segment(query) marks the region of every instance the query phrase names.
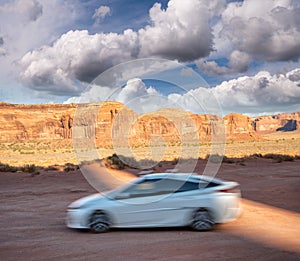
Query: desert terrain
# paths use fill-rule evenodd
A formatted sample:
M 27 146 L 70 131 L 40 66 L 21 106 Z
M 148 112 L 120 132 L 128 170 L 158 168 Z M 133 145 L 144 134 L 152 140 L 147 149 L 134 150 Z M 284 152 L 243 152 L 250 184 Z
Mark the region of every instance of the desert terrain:
M 16 172 L 16 173 L 0 173 L 1 195 L 1 203 L 0 252 L 1 260 L 119 260 L 267 260 L 299 260 L 300 254 L 299 227 L 300 215 L 299 191 L 300 179 L 299 174 L 300 160 L 277 163 L 272 159 L 254 158 L 249 158 L 241 164 L 222 163 L 220 170 L 217 177 L 236 181 L 241 184 L 243 213 L 241 217 L 235 221 L 217 226 L 215 230 L 208 232 L 197 232 L 191 231 L 187 228 L 165 229 L 122 229 L 114 230 L 104 234 L 97 234 L 67 229 L 65 225 L 66 209 L 69 203 L 76 199 L 96 192 L 82 175 L 80 170 L 67 172 L 59 171 L 42 171 L 38 174 Z M 119 176 L 128 178 L 138 170 L 126 168 L 122 171 L 116 171 Z M 200 174 L 206 164 L 206 160 L 199 160 L 196 169 Z M 155 170 L 162 171 L 171 166 L 166 163 Z M 96 171 L 98 166 L 92 166 Z
M 120 147 L 128 146 L 138 160 L 145 159 L 151 159 L 159 154 L 158 160 L 172 160 L 178 158 L 198 157 L 203 158 L 215 153 L 212 149 L 212 142 L 218 146 L 217 152 L 226 156 L 238 158 L 255 154 L 267 154 L 271 153 L 295 156 L 300 155 L 300 112 L 256 117 L 251 118 L 245 115 L 232 113 L 222 118 L 220 116 L 195 114 L 177 109 L 164 109 L 151 113 L 139 115 L 122 104 L 117 102 L 108 101 L 101 103 L 84 104 L 80 106 L 73 104 L 18 105 L 5 103 L 0 103 L 0 162 L 14 166 L 21 166 L 25 164 L 33 164 L 46 167 L 53 164 L 63 165 L 67 163 L 78 164 L 85 160 L 93 160 L 88 153 L 94 149 L 97 155 L 94 159 L 103 158 L 115 153 L 116 145 Z M 192 151 L 191 155 L 181 155 L 182 147 L 188 151 Z
M 87 172 L 100 177 L 97 188 L 101 191 L 132 180 L 140 170 L 124 166 L 119 170 L 108 169 L 118 182 L 113 182 L 109 175 L 103 176 L 103 169 L 97 160 L 108 157 L 116 152 L 113 148 L 109 135 L 112 131 L 113 122 L 124 105 L 117 103 L 107 103 L 90 119 L 83 119 L 91 122 L 96 119 L 95 133 L 82 118 L 73 121 L 76 105 L 14 105 L 2 103 L 0 113 L 0 202 L 0 260 L 7 260 L 213 260 L 300 260 L 300 243 L 299 239 L 300 225 L 300 174 L 300 128 L 299 113 L 251 118 L 243 115 L 231 114 L 222 119 L 209 115 L 190 115 L 195 120 L 199 139 L 199 145 L 188 141 L 182 145 L 173 125 L 158 114 L 145 115 L 139 118 L 130 139 L 137 142 L 130 148 L 138 160 L 151 160 L 156 153 L 159 157 L 151 168 L 155 172 L 163 172 L 167 169 L 174 169 L 183 149 L 195 152 L 195 146 L 200 146 L 191 158 L 196 161 L 195 172 L 202 174 L 208 161 L 207 157 L 212 153 L 210 140 L 213 135 L 217 135 L 215 128 L 220 120 L 225 122 L 226 140 L 221 144 L 222 152 L 225 156 L 216 176 L 221 179 L 237 181 L 241 184 L 243 213 L 237 220 L 226 224 L 218 225 L 215 230 L 208 232 L 194 232 L 187 228 L 166 229 L 116 229 L 104 234 L 99 234 L 67 229 L 65 222 L 67 206 L 76 199 L 97 192 L 85 177 Z M 183 134 L 189 137 L 190 133 L 189 122 L 182 120 L 185 113 L 176 111 L 168 110 L 167 114 L 176 121 L 185 123 Z M 83 135 L 82 139 L 93 146 L 74 146 L 74 126 L 78 126 Z M 158 143 L 151 147 L 147 142 L 154 135 L 163 137 L 164 146 Z M 90 158 L 92 148 L 94 154 Z

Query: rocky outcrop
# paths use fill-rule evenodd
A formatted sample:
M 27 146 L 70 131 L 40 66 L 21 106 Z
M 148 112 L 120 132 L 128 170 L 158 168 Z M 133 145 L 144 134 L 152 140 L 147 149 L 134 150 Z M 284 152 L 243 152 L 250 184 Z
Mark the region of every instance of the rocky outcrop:
M 193 115 L 193 119 L 195 120 L 201 142 L 208 142 L 213 140 L 216 141 L 222 141 L 226 138 L 225 135 L 225 125 L 224 120 L 220 117 L 216 115 L 205 114 L 203 115 L 195 114 L 197 115 Z
M 273 116 L 263 116 L 251 119 L 245 115 L 237 114 L 230 114 L 222 118 L 215 115 L 200 115 L 177 109 L 162 109 L 155 112 L 139 115 L 119 102 L 108 101 L 103 103 L 73 104 L 16 105 L 5 103 L 0 103 L 0 142 L 7 142 L 33 140 L 39 141 L 70 140 L 81 142 L 78 146 L 89 144 L 94 147 L 128 146 L 173 145 L 194 143 L 197 139 L 201 143 L 213 141 L 224 141 L 225 137 L 230 140 L 242 140 L 259 139 L 259 134 L 264 132 L 300 130 L 300 112 L 288 114 L 280 114 Z
M 0 141 L 30 140 L 40 140 L 63 139 L 71 138 L 72 116 L 74 113 L 76 105 L 47 104 L 39 105 L 17 105 L 4 103 L 0 103 Z
M 285 113 L 269 116 L 263 116 L 257 117 L 253 119 L 252 120 L 254 128 L 257 133 L 268 133 L 278 131 L 293 131 L 300 130 L 300 112 L 297 112 L 293 113 Z
M 201 143 L 219 140 L 222 141 L 225 139 L 224 124 L 223 119 L 215 115 L 200 115 L 177 109 L 160 109 L 158 111 L 141 115 L 137 119 L 135 123 L 133 124 L 131 132 L 131 143 L 137 146 L 162 145 L 175 145 L 186 144 L 184 145 L 195 144 L 198 140 Z
M 119 109 L 125 106 L 123 104 L 115 102 L 104 102 L 106 103 L 86 104 L 53 104 L 31 105 L 19 105 L 4 103 L 0 103 L 0 141 L 7 142 L 18 140 L 68 140 L 72 139 L 74 126 L 75 126 L 77 131 L 82 132 L 82 138 L 89 138 L 93 137 L 100 140 L 105 143 L 106 139 L 111 136 L 111 128 L 113 121 L 117 114 Z
M 236 114 L 232 113 L 224 117 L 225 129 L 226 127 L 226 133 L 227 139 L 234 140 L 241 140 L 258 139 L 259 137 L 255 131 L 254 128 L 253 124 L 250 118 L 250 117 L 240 114 Z
M 179 115 L 175 116 L 175 111 L 166 110 L 162 110 L 154 113 L 151 113 L 140 115 L 133 124 L 131 129 L 130 136 L 130 142 L 132 146 L 146 146 L 157 145 L 157 146 L 165 144 L 171 145 L 180 144 L 181 142 L 181 135 L 180 131 L 183 132 L 182 127 L 184 124 L 183 120 L 179 126 L 178 122 L 178 118 L 184 119 Z

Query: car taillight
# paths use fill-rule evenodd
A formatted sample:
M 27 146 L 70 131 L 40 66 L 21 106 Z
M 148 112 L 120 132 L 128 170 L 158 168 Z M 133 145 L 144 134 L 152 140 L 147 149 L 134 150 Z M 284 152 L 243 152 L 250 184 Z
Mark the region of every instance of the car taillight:
M 240 189 L 239 186 L 236 186 L 236 187 L 225 189 L 219 190 L 219 192 L 228 193 L 240 193 Z

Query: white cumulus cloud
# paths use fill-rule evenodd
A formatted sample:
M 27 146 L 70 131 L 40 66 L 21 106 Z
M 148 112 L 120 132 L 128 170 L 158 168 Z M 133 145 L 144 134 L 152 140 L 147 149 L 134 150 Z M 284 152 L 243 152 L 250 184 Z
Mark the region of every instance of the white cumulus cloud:
M 101 21 L 107 16 L 111 14 L 111 10 L 109 6 L 100 6 L 100 7 L 96 9 L 94 13 L 92 18 L 96 19 L 95 20 L 95 22 L 94 26 L 98 24 L 100 24 Z
M 87 88 L 87 84 L 105 70 L 115 65 L 138 58 L 159 57 L 185 62 L 196 62 L 197 66 L 206 74 L 219 75 L 246 72 L 253 61 L 275 62 L 280 61 L 298 61 L 300 56 L 300 7 L 296 0 L 249 0 L 228 3 L 224 0 L 170 0 L 165 9 L 158 2 L 149 9 L 149 24 L 138 30 L 129 29 L 119 33 L 92 33 L 87 30 L 76 30 L 75 19 L 84 20 L 82 2 L 78 0 L 70 1 L 57 0 L 53 1 L 41 0 L 12 0 L 5 4 L 0 4 L 0 21 L 2 25 L 0 33 L 0 65 L 3 70 L 14 69 L 13 75 L 19 73 L 21 83 L 41 93 L 64 96 L 79 96 Z M 277 103 L 280 107 L 298 104 L 298 89 L 294 89 L 299 84 L 297 71 L 287 74 L 275 75 L 259 74 L 249 77 L 234 79 L 212 88 L 210 92 L 217 96 L 226 108 L 236 110 L 239 105 L 246 110 L 256 110 L 254 106 L 269 109 Z M 100 22 L 113 12 L 108 5 L 101 5 L 95 11 L 89 14 L 90 24 Z M 135 88 L 128 83 L 119 99 L 124 99 L 134 94 L 138 95 L 143 89 L 148 96 L 151 89 Z M 204 58 L 227 58 L 228 62 L 224 65 L 212 59 L 204 60 Z M 184 102 L 184 96 L 173 95 L 173 100 L 179 98 Z M 109 93 L 109 87 L 103 87 L 103 94 Z M 197 95 L 201 93 L 201 88 L 192 91 Z M 265 88 L 257 88 L 265 82 L 268 83 Z M 185 99 L 186 105 L 192 107 L 192 103 Z M 20 65 L 21 72 L 17 70 L 16 64 Z M 143 77 L 135 74 L 131 77 Z M 265 99 L 264 107 L 261 99 Z M 73 24 L 75 29 L 71 30 Z
M 78 97 L 73 97 L 68 99 L 65 103 L 80 103 L 95 102 L 99 102 L 107 100 L 112 100 L 116 101 L 121 102 L 138 113 L 142 113 L 151 112 L 157 110 L 161 108 L 167 108 L 178 107 L 172 100 L 168 100 L 168 98 L 163 96 L 160 92 L 153 87 L 147 87 L 143 81 L 139 78 L 132 78 L 126 82 L 125 86 L 113 90 L 109 87 L 101 86 L 94 84 L 92 84 L 88 90 L 83 93 Z
M 100 19 L 106 18 L 104 17 L 110 14 L 110 10 L 111 11 L 109 6 L 100 6 L 99 8 L 95 10 L 95 12 L 93 16 L 93 18 L 102 18 Z
M 216 63 L 218 62 L 212 61 L 205 61 L 205 59 L 199 59 L 199 60 L 195 62 L 199 69 L 206 74 L 211 75 L 215 75 L 232 74 L 247 71 L 250 60 L 250 56 L 246 53 L 238 51 L 239 50 L 235 50 L 229 55 L 229 59 L 228 66 L 221 66 Z
M 29 76 L 33 71 L 34 67 L 40 67 L 40 73 L 31 81 L 28 79 L 19 81 L 19 73 L 24 72 L 24 68 L 20 67 L 18 61 L 27 53 L 32 50 L 44 50 L 44 45 L 54 42 L 64 32 L 70 30 L 70 28 L 75 26 L 76 22 L 83 14 L 80 9 L 79 4 L 79 0 L 56 0 L 52 1 L 44 0 L 8 0 L 0 2 L 0 69 L 0 91 L 6 100 L 13 102 L 20 102 L 23 98 L 25 103 L 38 97 L 43 101 L 57 96 L 50 96 L 50 93 L 54 94 L 73 93 L 77 91 L 77 87 L 71 87 L 74 83 L 66 77 L 67 73 L 58 67 L 54 68 L 51 64 L 45 64 L 46 56 L 42 60 L 38 60 L 32 63 L 32 67 L 25 73 Z M 56 79 L 52 81 L 58 85 L 52 85 L 47 89 L 39 85 L 40 82 L 39 77 L 43 78 L 51 70 L 55 70 L 57 75 Z M 31 89 L 23 87 L 26 83 L 30 83 Z M 63 85 L 69 86 L 65 90 L 61 86 Z M 52 82 L 51 78 L 46 81 Z M 14 91 L 10 90 L 13 85 Z M 40 92 L 42 90 L 47 92 Z
M 272 75 L 268 72 L 262 71 L 253 76 L 244 76 L 228 81 L 221 82 L 221 84 L 209 89 L 201 87 L 190 91 L 183 95 L 170 95 L 169 98 L 175 101 L 188 110 L 195 112 L 199 112 L 199 108 L 203 105 L 203 108 L 209 108 L 210 100 L 214 99 L 220 104 L 222 111 L 226 114 L 233 112 L 248 113 L 248 114 L 277 111 L 295 111 L 299 110 L 300 104 L 300 69 L 296 69 L 285 74 L 278 74 Z
M 2 12 L 8 14 L 16 14 L 21 18 L 30 21 L 35 21 L 42 15 L 43 11 L 43 7 L 39 1 L 35 0 L 15 0 L 17 1 L 7 3 L 1 6 L 0 7 L 0 12 Z
M 176 59 L 180 61 L 192 61 L 201 57 L 207 56 L 213 49 L 213 40 L 212 31 L 209 22 L 210 18 L 220 10 L 224 1 L 211 1 L 189 0 L 182 1 L 180 0 L 170 0 L 167 9 L 163 11 L 161 4 L 157 3 L 151 8 L 149 12 L 151 21 L 152 24 L 144 28 L 139 30 L 142 56 L 153 55 L 171 59 Z
M 256 61 L 270 64 L 275 62 L 288 61 L 298 62 L 300 55 L 300 6 L 297 1 L 289 0 L 243 0 L 245 1 L 228 3 L 226 7 L 221 14 L 221 19 L 217 21 L 213 27 L 214 43 L 214 47 L 216 51 L 211 53 L 206 59 L 201 59 L 196 62 L 200 70 L 207 74 L 216 75 L 242 73 L 248 71 L 252 61 Z M 224 65 L 219 65 L 213 59 L 224 58 L 228 58 L 228 64 Z
M 137 39 L 137 34 L 129 29 L 122 34 L 111 33 L 106 35 L 102 33 L 91 35 L 86 30 L 76 31 L 70 31 L 62 36 L 51 46 L 46 46 L 28 53 L 20 60 L 20 64 L 23 68 L 21 79 L 33 88 L 37 88 L 49 90 L 51 86 L 60 86 L 61 89 L 74 95 L 79 91 L 74 84 L 74 81 L 78 80 L 82 82 L 88 82 L 94 79 L 94 77 L 108 68 L 114 65 L 136 57 Z
M 146 87 L 143 81 L 138 78 L 128 80 L 125 86 L 114 92 L 109 88 L 93 85 L 90 90 L 82 94 L 81 97 L 75 97 L 68 100 L 67 103 L 74 102 L 85 102 L 102 101 L 106 99 L 118 101 L 123 103 L 137 112 L 142 113 L 153 111 L 162 108 L 178 108 L 196 113 L 210 113 L 224 115 L 234 112 L 252 115 L 266 113 L 290 111 L 290 112 L 299 110 L 300 102 L 300 68 L 291 71 L 285 74 L 276 74 L 272 75 L 268 72 L 262 71 L 253 76 L 245 76 L 223 82 L 215 87 L 209 88 L 201 87 L 188 91 L 184 94 L 172 93 L 165 97 L 159 90 L 158 87 Z
M 222 19 L 223 29 L 221 33 L 225 35 L 231 42 L 234 48 L 241 52 L 246 53 L 255 59 L 271 61 L 278 61 L 297 60 L 300 56 L 300 7 L 296 5 L 296 1 L 290 0 L 246 0 L 241 3 L 230 3 L 222 14 Z
M 44 90 L 60 95 L 62 93 L 78 94 L 81 90 L 73 81 L 89 82 L 101 73 L 110 67 L 123 62 L 138 58 L 145 58 L 151 56 L 158 56 L 164 58 L 170 58 L 181 61 L 188 61 L 203 57 L 209 54 L 212 49 L 212 36 L 209 21 L 214 15 L 219 14 L 224 6 L 225 0 L 219 1 L 216 0 L 212 1 L 189 0 L 185 1 L 170 0 L 166 10 L 162 10 L 161 4 L 155 4 L 149 11 L 151 25 L 136 31 L 128 29 L 121 33 L 101 33 L 91 34 L 86 30 L 72 30 L 62 35 L 51 45 L 46 45 L 25 54 L 19 62 L 22 68 L 21 77 L 22 82 L 33 89 Z M 111 12 L 109 6 L 100 6 L 94 13 L 94 19 L 102 19 Z M 57 88 L 54 85 L 60 86 L 61 91 L 57 92 Z
M 143 83 L 141 79 L 137 78 L 135 78 L 129 80 L 124 88 L 121 89 L 116 98 L 116 100 L 121 102 L 125 104 L 130 102 L 136 99 L 151 95 L 155 95 L 158 94 L 156 90 L 152 87 L 146 88 L 145 84 Z

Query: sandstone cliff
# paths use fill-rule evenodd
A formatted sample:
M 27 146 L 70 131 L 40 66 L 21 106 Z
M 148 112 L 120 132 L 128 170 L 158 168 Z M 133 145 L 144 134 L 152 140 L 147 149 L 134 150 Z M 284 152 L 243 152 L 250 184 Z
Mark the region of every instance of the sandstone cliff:
M 254 131 L 254 126 L 250 118 L 250 117 L 244 115 L 232 113 L 224 117 L 226 132 L 227 139 L 234 140 L 242 140 L 257 139 L 259 138 L 258 134 Z
M 256 132 L 261 133 L 265 133 L 277 131 L 293 131 L 300 130 L 300 112 L 296 112 L 294 113 L 285 113 L 269 116 L 262 116 L 252 119 L 254 128 Z
M 5 142 L 5 141 L 28 140 L 40 140 L 63 139 L 69 139 L 72 135 L 71 131 L 72 129 L 72 119 L 76 106 L 74 105 L 49 104 L 37 105 L 17 105 L 4 103 L 0 103 L 0 141 Z
M 31 105 L 17 105 L 5 103 L 0 103 L 0 142 L 8 142 L 32 140 L 38 141 L 71 140 L 74 136 L 83 143 L 90 142 L 92 146 L 102 147 L 121 146 L 143 146 L 167 144 L 171 145 L 191 143 L 197 140 L 201 142 L 209 142 L 213 139 L 222 140 L 225 132 L 228 140 L 246 140 L 259 138 L 259 133 L 277 131 L 292 131 L 300 129 L 300 112 L 270 116 L 263 116 L 252 119 L 244 115 L 236 114 L 227 115 L 224 119 L 215 115 L 199 115 L 177 109 L 162 109 L 155 112 L 139 115 L 122 104 L 117 102 L 108 101 L 103 103 L 80 104 L 53 104 Z

